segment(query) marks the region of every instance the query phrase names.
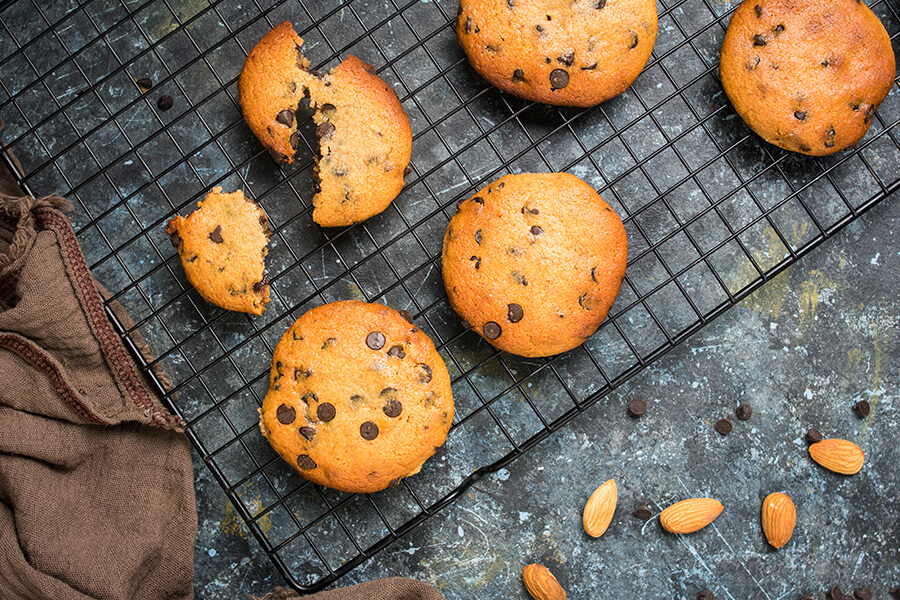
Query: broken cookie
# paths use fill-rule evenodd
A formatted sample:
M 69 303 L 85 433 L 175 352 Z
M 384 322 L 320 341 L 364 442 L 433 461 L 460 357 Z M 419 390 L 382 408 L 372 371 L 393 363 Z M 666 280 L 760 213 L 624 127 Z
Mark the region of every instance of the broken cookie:
M 372 67 L 351 55 L 326 75 L 309 71 L 309 62 L 300 51 L 303 41 L 294 31 L 290 22 L 286 21 L 279 24 L 263 37 L 248 55 L 238 82 L 240 101 L 245 119 L 255 135 L 279 163 L 292 163 L 301 138 L 297 128 L 296 114 L 302 100 L 308 98 L 315 122 L 320 152 L 316 168 L 319 179 L 319 189 L 313 199 L 313 220 L 321 226 L 332 227 L 352 225 L 382 212 L 399 193 L 404 184 L 404 174 L 410 160 L 412 136 L 409 121 L 395 92 L 376 75 Z
M 262 208 L 239 190 L 232 193 L 222 193 L 221 187 L 215 187 L 198 205 L 197 209 L 185 218 L 178 216 L 169 221 L 165 230 L 177 250 L 189 281 L 204 299 L 224 309 L 261 315 L 269 298 L 269 281 L 264 269 L 264 259 L 267 254 L 267 243 L 271 234 L 266 214 Z

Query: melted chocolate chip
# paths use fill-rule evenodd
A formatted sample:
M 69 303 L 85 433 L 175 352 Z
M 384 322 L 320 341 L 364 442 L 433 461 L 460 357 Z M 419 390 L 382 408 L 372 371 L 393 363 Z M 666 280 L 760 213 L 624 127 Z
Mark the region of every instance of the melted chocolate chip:
M 328 139 L 332 135 L 335 130 L 335 126 L 331 123 L 326 121 L 326 122 L 321 123 L 317 126 L 316 133 L 317 137 L 321 139 Z
M 629 49 L 634 49 L 638 44 L 639 40 L 637 34 L 634 32 L 629 32 L 629 33 L 631 37 L 631 42 L 629 46 Z
M 540 33 L 541 33 L 545 30 L 544 29 L 541 25 L 537 25 L 536 27 L 536 31 Z
M 598 10 L 602 9 L 606 6 L 607 2 L 607 0 L 599 0 L 595 3 L 594 8 Z
M 522 69 L 515 69 L 512 75 L 512 80 L 515 81 L 524 81 L 524 73 Z
M 388 387 L 383 389 L 380 393 L 380 397 L 384 399 L 391 399 L 395 398 L 398 390 L 392 387 Z
M 870 124 L 872 121 L 874 116 L 875 106 L 871 105 L 870 105 L 866 112 L 864 120 L 865 125 L 866 124 Z
M 173 246 L 176 248 L 182 243 L 182 240 L 177 230 L 171 234 L 170 235 L 170 240 Z
M 502 332 L 500 325 L 492 321 L 488 321 L 483 327 L 483 334 L 487 339 L 492 340 L 499 338 Z
M 589 298 L 587 293 L 580 295 L 578 302 L 580 306 L 585 310 L 591 310 L 591 299 Z
M 597 267 L 593 267 L 591 270 L 591 279 L 596 283 L 598 282 L 596 278 L 595 273 Z
M 299 368 L 295 368 L 294 373 L 294 377 L 295 381 L 300 381 L 308 378 L 312 376 L 312 370 L 306 370 Z
M 781 33 L 785 30 L 785 26 L 782 24 L 780 24 L 775 27 L 773 31 L 774 31 L 775 35 L 779 35 Z M 826 63 L 824 66 L 827 66 L 827 60 Z
M 431 381 L 433 376 L 432 370 L 430 366 L 424 363 L 421 363 L 417 366 L 424 371 L 419 375 L 419 379 L 421 383 L 427 383 Z
M 293 124 L 294 116 L 294 112 L 288 109 L 281 111 L 277 116 L 275 120 L 289 127 Z
M 391 399 L 388 404 L 383 407 L 383 411 L 386 416 L 393 418 L 397 417 L 401 414 L 402 410 L 402 404 L 398 400 Z
M 474 236 L 476 243 L 480 245 L 482 240 L 482 233 L 480 229 L 476 231 Z
M 475 197 L 471 200 L 476 204 L 481 204 L 479 205 L 484 206 L 484 199 L 480 197 Z
M 537 215 L 540 211 L 536 208 L 532 208 L 525 206 L 523 206 L 522 211 L 523 214 L 527 214 L 525 213 Z
M 322 346 L 323 350 L 327 349 L 333 346 L 337 342 L 336 338 L 332 337 L 328 337 L 324 342 Z
M 581 69 L 582 71 L 593 70 L 597 68 L 597 63 L 593 63 L 593 64 L 585 66 L 582 66 Z
M 370 421 L 365 421 L 360 427 L 360 434 L 363 439 L 367 440 L 371 440 L 375 439 L 378 435 L 379 431 L 378 427 L 375 423 Z
M 836 133 L 832 126 L 826 134 L 826 139 L 824 143 L 825 147 L 830 148 L 835 146 L 835 142 L 834 140 Z
M 528 282 L 524 275 L 516 271 L 511 273 L 511 277 L 523 286 L 528 286 Z
M 472 32 L 474 28 L 474 24 L 471 18 L 472 17 L 467 17 L 466 20 L 465 27 L 465 31 L 466 33 L 470 33 Z
M 268 276 L 264 271 L 262 280 L 261 280 L 253 285 L 253 289 L 255 293 L 261 293 L 265 287 L 269 284 L 269 280 Z
M 481 258 L 476 256 L 471 256 L 470 260 L 475 262 L 474 266 L 477 271 L 480 267 L 481 262 Z
M 309 455 L 305 454 L 302 454 L 297 457 L 297 464 L 300 469 L 307 470 L 316 469 L 317 465 L 313 459 Z
M 564 89 L 568 84 L 569 80 L 569 76 L 568 72 L 562 69 L 554 69 L 549 76 L 549 81 L 552 89 Z
M 405 357 L 405 353 L 402 346 L 396 345 L 390 348 L 387 353 L 389 356 L 396 357 L 401 359 Z
M 756 17 L 759 18 L 762 16 L 763 10 L 761 6 L 759 5 L 755 5 L 754 9 L 755 11 Z
M 336 415 L 336 411 L 334 405 L 326 402 L 319 405 L 316 412 L 318 419 L 323 422 L 328 422 L 332 420 Z
M 807 113 L 808 112 L 799 110 L 794 112 L 794 114 L 795 118 L 801 121 L 805 121 L 807 117 Z
M 312 392 L 306 392 L 302 397 L 303 402 L 308 406 L 313 403 L 319 402 L 316 394 Z
M 513 303 L 508 305 L 508 320 L 512 323 L 516 323 L 520 321 L 523 317 L 524 313 L 522 308 L 519 304 Z
M 295 409 L 284 404 L 280 404 L 276 410 L 276 417 L 278 421 L 282 424 L 287 425 L 291 424 L 295 420 L 296 414 Z
M 767 43 L 766 37 L 764 35 L 758 34 L 753 35 L 753 40 L 754 46 L 765 46 Z
M 223 239 L 221 234 L 222 230 L 221 226 L 219 225 L 208 235 L 209 239 L 215 243 L 219 244 L 223 242 Z
M 306 440 L 311 441 L 314 437 L 316 432 L 314 428 L 308 426 L 304 426 L 299 428 L 299 432 Z
M 366 338 L 366 344 L 370 349 L 374 350 L 378 350 L 382 348 L 386 343 L 386 339 L 383 333 L 376 331 L 368 334 Z
M 568 67 L 572 66 L 575 59 L 575 55 L 574 51 L 570 51 L 562 56 L 557 57 L 557 61 L 563 64 Z
M 531 234 L 535 236 L 539 235 L 543 233 L 543 229 L 540 227 L 535 225 L 530 228 L 530 230 Z

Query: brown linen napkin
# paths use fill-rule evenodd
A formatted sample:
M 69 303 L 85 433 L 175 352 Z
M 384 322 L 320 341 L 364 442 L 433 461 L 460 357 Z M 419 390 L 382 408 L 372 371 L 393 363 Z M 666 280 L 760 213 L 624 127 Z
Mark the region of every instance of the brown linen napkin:
M 270 593 L 261 598 L 247 596 L 252 600 L 297 600 L 301 598 L 305 600 L 444 600 L 444 596 L 434 588 L 423 582 L 413 579 L 396 577 L 371 581 L 348 587 L 321 592 L 310 596 L 301 596 L 296 592 L 277 587 L 275 592 Z
M 72 228 L 59 210 L 68 204 L 61 198 L 36 199 L 20 196 L 6 169 L 0 164 L 0 599 L 192 599 L 193 555 L 197 524 L 190 449 L 180 421 L 163 407 L 106 318 L 101 297 L 82 256 Z

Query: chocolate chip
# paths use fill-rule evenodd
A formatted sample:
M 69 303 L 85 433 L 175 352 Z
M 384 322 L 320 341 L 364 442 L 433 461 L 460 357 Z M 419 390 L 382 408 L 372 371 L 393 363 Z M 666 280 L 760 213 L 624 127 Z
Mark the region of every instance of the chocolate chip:
M 264 271 L 262 280 L 253 284 L 253 289 L 255 293 L 261 293 L 265 287 L 265 286 L 269 284 L 269 280 L 268 276 Z
M 835 586 L 829 590 L 826 594 L 833 600 L 843 600 L 844 596 L 842 589 L 838 586 Z
M 295 368 L 294 373 L 294 377 L 295 381 L 299 381 L 310 378 L 313 374 L 311 370 L 306 370 L 298 368 Z
M 380 393 L 380 397 L 384 399 L 391 399 L 395 398 L 397 393 L 397 389 L 392 387 L 388 387 L 383 389 Z
M 287 156 L 283 154 L 272 149 L 268 149 L 268 152 L 274 161 L 279 164 L 284 164 L 287 160 Z
M 828 67 L 830 63 L 828 59 L 824 60 L 820 63 L 823 68 L 826 67 Z
M 747 420 L 751 418 L 753 410 L 750 405 L 745 403 L 741 403 L 736 410 L 736 415 L 738 419 L 743 420 Z
M 805 121 L 807 117 L 807 113 L 808 112 L 799 110 L 794 112 L 794 114 L 795 118 L 801 121 Z
M 866 124 L 870 124 L 873 119 L 874 115 L 875 107 L 874 105 L 870 105 L 866 112 L 864 120 L 865 125 Z
M 336 415 L 336 411 L 334 405 L 326 402 L 319 405 L 316 412 L 318 419 L 323 422 L 328 422 L 332 420 Z
M 291 424 L 295 420 L 296 414 L 295 409 L 284 404 L 278 406 L 276 413 L 276 417 L 278 421 L 282 424 L 287 425 Z
M 321 123 L 317 126 L 316 133 L 317 137 L 321 139 L 327 139 L 332 135 L 335 130 L 335 126 L 331 123 L 326 121 L 326 122 Z
M 402 410 L 402 403 L 396 400 L 392 399 L 388 404 L 383 407 L 383 411 L 385 415 L 391 418 L 397 417 L 401 414 Z
M 823 434 L 814 428 L 810 428 L 804 437 L 808 443 L 816 443 L 824 440 Z
M 854 590 L 854 596 L 859 600 L 872 600 L 874 595 L 872 590 L 866 586 L 862 586 Z
M 170 234 L 170 240 L 173 246 L 176 248 L 182 243 L 182 240 L 178 232 L 179 231 L 174 231 L 174 232 Z
M 550 73 L 549 78 L 551 89 L 564 89 L 568 84 L 569 80 L 569 76 L 568 72 L 562 69 L 555 69 Z
M 536 31 L 540 33 L 541 33 L 545 30 L 544 29 L 541 25 L 537 25 L 536 27 Z
M 833 127 L 826 132 L 826 140 L 824 146 L 829 148 L 834 147 L 835 143 L 834 139 L 836 134 L 836 133 Z
M 715 430 L 723 436 L 729 434 L 733 430 L 733 426 L 729 418 L 722 418 L 717 421 L 715 425 Z
M 472 17 L 467 17 L 465 27 L 465 32 L 467 33 L 471 33 L 474 27 L 474 24 L 471 18 Z
M 409 163 L 404 169 L 404 177 L 408 176 L 413 173 L 413 166 Z
M 634 509 L 633 515 L 637 518 L 643 520 L 648 520 L 653 517 L 653 512 L 646 503 Z
M 607 2 L 607 0 L 599 0 L 595 3 L 594 8 L 598 10 L 602 9 L 606 6 Z
M 591 310 L 591 299 L 589 298 L 587 293 L 580 295 L 578 302 L 580 306 L 585 310 Z
M 869 402 L 863 399 L 856 403 L 853 408 L 856 413 L 861 417 L 864 418 L 868 416 L 870 412 L 870 406 Z
M 511 273 L 511 277 L 515 280 L 520 284 L 524 286 L 528 286 L 528 282 L 524 275 L 516 271 Z
M 137 85 L 145 90 L 149 89 L 153 87 L 153 81 L 149 78 L 140 78 L 136 80 Z
M 423 373 L 419 375 L 419 379 L 421 383 L 428 383 L 432 380 L 433 374 L 432 370 L 430 366 L 424 363 L 421 363 L 417 366 L 422 369 Z
M 889 590 L 889 593 L 896 598 L 900 599 L 900 587 L 896 587 Z
M 508 305 L 508 319 L 511 323 L 515 323 L 520 322 L 523 317 L 523 309 L 519 304 L 513 303 Z
M 409 312 L 405 310 L 400 310 L 399 313 L 404 319 L 410 323 L 413 323 L 413 318 L 410 312 Z
M 366 338 L 366 344 L 370 349 L 377 350 L 381 349 L 386 343 L 386 339 L 383 333 L 376 331 L 368 334 Z
M 158 99 L 157 104 L 158 108 L 163 111 L 169 110 L 173 105 L 173 98 L 167 95 L 163 95 Z
M 629 49 L 634 49 L 638 44 L 639 39 L 638 38 L 637 34 L 634 32 L 629 32 L 632 41 L 631 42 L 629 46 Z
M 313 403 L 318 403 L 318 398 L 316 394 L 312 392 L 306 392 L 302 397 L 303 402 L 308 406 Z
M 569 67 L 573 64 L 575 59 L 575 55 L 574 51 L 570 51 L 562 56 L 557 57 L 557 61 Z
M 293 111 L 287 109 L 282 111 L 277 115 L 276 120 L 277 121 L 289 127 L 293 124 L 294 116 Z
M 782 24 L 780 24 L 775 27 L 773 31 L 774 31 L 775 35 L 779 35 L 781 33 L 785 30 L 785 26 Z M 824 66 L 827 66 L 827 60 L 826 63 Z
M 378 427 L 375 423 L 370 421 L 365 421 L 360 427 L 360 434 L 363 439 L 367 440 L 371 440 L 375 439 L 378 435 L 379 431 Z
M 329 103 L 325 103 L 318 109 L 322 112 L 328 112 L 336 110 L 336 108 L 333 104 Z
M 536 208 L 532 208 L 525 206 L 521 209 L 522 214 L 527 214 L 525 213 L 537 215 L 540 211 Z
M 698 592 L 697 600 L 715 600 L 715 596 L 709 589 L 705 589 Z
M 400 483 L 401 479 L 400 478 L 396 478 L 396 479 L 391 480 L 388 485 L 388 488 L 393 488 L 397 487 Z
M 497 339 L 501 335 L 502 331 L 500 325 L 492 321 L 488 321 L 483 327 L 483 333 L 486 338 L 492 340 Z
M 639 417 L 646 413 L 647 408 L 647 404 L 643 399 L 639 398 L 635 398 L 629 402 L 628 406 L 628 410 L 631 415 L 635 417 Z
M 800 600 L 817 600 L 815 595 L 811 592 L 807 592 Z
M 753 35 L 753 40 L 754 46 L 765 46 L 767 42 L 766 38 L 764 35 L 758 34 Z
M 593 70 L 597 68 L 597 63 L 593 63 L 593 64 L 585 66 L 582 66 L 581 69 L 582 71 Z
M 316 432 L 314 428 L 308 426 L 304 426 L 299 428 L 299 432 L 306 440 L 311 441 L 314 437 Z
M 309 470 L 313 469 L 317 467 L 317 465 L 313 459 L 309 455 L 305 454 L 300 454 L 297 459 L 297 464 L 299 468 L 305 470 Z
M 221 233 L 222 230 L 220 224 L 212 232 L 208 234 L 209 239 L 215 243 L 219 244 L 223 242 L 223 239 Z
M 295 131 L 291 134 L 289 142 L 291 146 L 296 152 L 297 148 L 298 150 L 300 137 L 298 132 Z
M 476 243 L 480 245 L 482 240 L 482 233 L 480 229 L 476 231 L 474 236 Z
M 532 226 L 530 230 L 531 234 L 535 236 L 539 235 L 543 233 L 543 229 L 541 227 L 537 226 Z
M 405 357 L 405 353 L 401 345 L 395 345 L 390 348 L 387 353 L 389 356 L 396 357 L 401 359 Z
M 763 10 L 761 6 L 759 5 L 755 5 L 754 9 L 755 11 L 756 17 L 759 18 L 762 16 Z
M 858 111 L 860 107 L 860 103 L 851 103 L 850 105 L 851 109 L 855 112 L 859 112 Z
M 514 81 L 524 81 L 524 73 L 522 69 L 517 69 L 513 71 L 512 80 Z

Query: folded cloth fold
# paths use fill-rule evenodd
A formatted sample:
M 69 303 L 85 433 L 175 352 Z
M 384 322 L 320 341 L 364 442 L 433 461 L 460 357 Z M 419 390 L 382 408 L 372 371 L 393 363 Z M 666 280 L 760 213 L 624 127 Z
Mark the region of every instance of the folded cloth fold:
M 180 420 L 165 408 L 107 319 L 99 287 L 92 278 L 67 218 L 58 210 L 68 205 L 62 198 L 37 199 L 15 194 L 16 188 L 5 168 L 0 164 L 0 599 L 192 599 L 193 557 L 197 523 L 190 449 Z

